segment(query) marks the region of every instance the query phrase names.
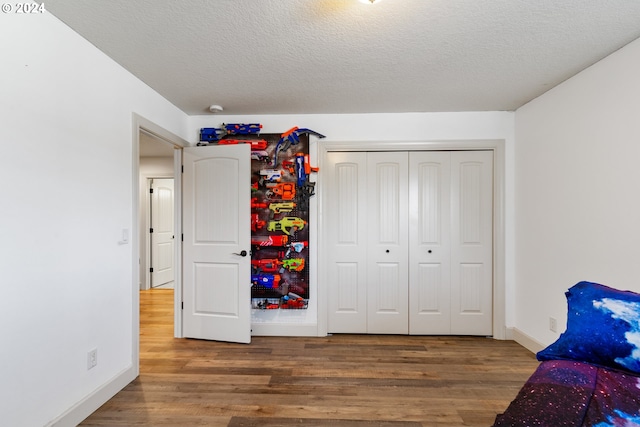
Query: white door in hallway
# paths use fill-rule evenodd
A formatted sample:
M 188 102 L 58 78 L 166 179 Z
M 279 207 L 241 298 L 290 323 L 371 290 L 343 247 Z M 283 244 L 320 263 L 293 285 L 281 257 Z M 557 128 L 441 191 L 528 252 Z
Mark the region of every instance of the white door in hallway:
M 184 148 L 183 167 L 183 276 L 183 333 L 184 337 L 234 342 L 249 343 L 251 339 L 250 250 L 250 144 L 194 147 Z
M 168 284 L 174 280 L 174 182 L 173 178 L 157 178 L 151 180 L 150 209 L 151 225 L 150 235 L 151 245 L 151 287 L 156 287 Z

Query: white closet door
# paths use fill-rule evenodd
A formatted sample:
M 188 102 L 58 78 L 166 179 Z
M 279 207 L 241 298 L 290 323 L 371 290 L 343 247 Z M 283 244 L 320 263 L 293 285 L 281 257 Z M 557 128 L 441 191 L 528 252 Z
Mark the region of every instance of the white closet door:
M 480 335 L 492 335 L 493 267 L 492 263 L 493 243 L 492 217 L 493 195 L 493 168 L 491 151 L 460 151 L 451 153 L 452 163 L 451 185 L 452 193 L 452 244 L 451 259 L 452 269 L 451 306 L 452 310 L 451 334 Z
M 326 172 L 329 195 L 325 200 L 329 278 L 328 287 L 328 331 L 338 333 L 416 334 L 433 335 L 492 335 L 492 236 L 493 176 L 491 151 L 456 152 L 421 152 L 329 153 Z
M 410 249 L 409 280 L 409 334 L 449 334 L 451 330 L 451 205 L 450 198 L 451 152 L 411 152 L 410 156 L 409 177 L 409 245 Z
M 368 240 L 367 249 L 367 267 L 368 333 L 381 334 L 408 334 L 408 328 L 408 194 L 407 190 L 408 180 L 408 152 L 381 152 L 367 154 L 367 229 Z
M 322 167 L 330 194 L 325 200 L 325 223 L 327 228 L 328 302 L 328 333 L 367 333 L 367 294 L 366 267 L 367 245 L 366 160 L 366 152 L 332 152 L 327 155 L 327 165 Z

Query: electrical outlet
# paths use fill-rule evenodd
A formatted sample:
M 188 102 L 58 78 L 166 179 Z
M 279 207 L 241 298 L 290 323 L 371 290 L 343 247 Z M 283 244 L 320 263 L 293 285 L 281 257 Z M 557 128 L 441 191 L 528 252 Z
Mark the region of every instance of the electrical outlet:
M 87 353 L 87 370 L 91 369 L 97 365 L 97 348 L 94 348 Z
M 549 329 L 553 332 L 557 332 L 557 320 L 553 317 L 549 317 Z

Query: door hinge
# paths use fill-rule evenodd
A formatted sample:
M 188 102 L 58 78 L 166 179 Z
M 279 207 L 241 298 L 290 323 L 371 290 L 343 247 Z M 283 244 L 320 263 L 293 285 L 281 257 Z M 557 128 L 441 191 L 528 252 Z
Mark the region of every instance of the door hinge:
M 181 173 L 184 173 L 184 167 L 185 166 L 181 165 Z
M 149 269 L 150 273 L 153 273 L 154 269 L 152 268 Z
M 154 190 L 153 192 L 153 188 L 150 188 L 150 194 L 153 194 Z
M 150 228 L 149 232 L 152 233 L 154 232 L 153 228 Z
M 183 311 L 184 307 L 184 302 L 181 302 L 181 308 Z
M 185 235 L 181 234 L 181 241 L 184 241 L 184 236 Z

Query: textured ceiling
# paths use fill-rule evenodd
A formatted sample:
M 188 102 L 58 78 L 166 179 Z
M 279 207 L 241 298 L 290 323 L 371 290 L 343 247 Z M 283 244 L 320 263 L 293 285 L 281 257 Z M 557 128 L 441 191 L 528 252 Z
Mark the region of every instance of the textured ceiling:
M 640 0 L 385 0 L 372 6 L 352 0 L 46 0 L 45 8 L 189 115 L 207 114 L 209 104 L 221 104 L 226 115 L 253 114 L 493 111 L 514 110 L 640 36 Z

